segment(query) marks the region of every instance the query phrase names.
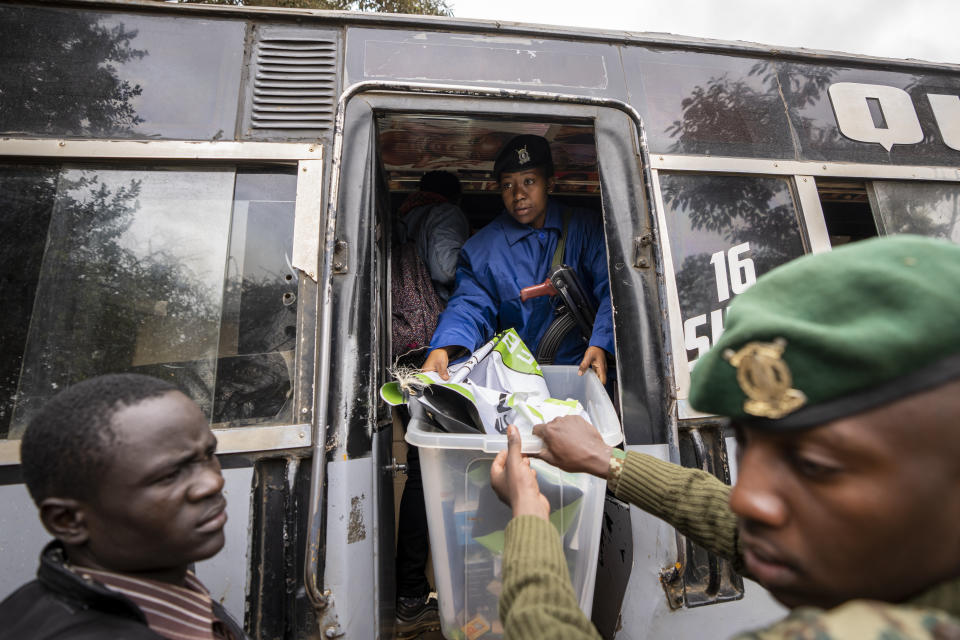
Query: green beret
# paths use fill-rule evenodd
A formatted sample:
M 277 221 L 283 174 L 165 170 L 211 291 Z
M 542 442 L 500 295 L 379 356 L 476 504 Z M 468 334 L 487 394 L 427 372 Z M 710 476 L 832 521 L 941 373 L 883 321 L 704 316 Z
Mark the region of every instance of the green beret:
M 807 428 L 865 411 L 960 377 L 960 245 L 918 236 L 901 235 L 853 243 L 827 253 L 805 256 L 771 270 L 729 304 L 724 332 L 713 348 L 697 361 L 691 375 L 690 404 L 699 411 L 722 415 L 757 428 L 779 430 Z

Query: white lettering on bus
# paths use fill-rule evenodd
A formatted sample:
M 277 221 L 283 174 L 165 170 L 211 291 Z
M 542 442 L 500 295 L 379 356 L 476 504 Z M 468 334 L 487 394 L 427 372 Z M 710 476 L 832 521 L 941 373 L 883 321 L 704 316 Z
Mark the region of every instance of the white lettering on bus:
M 842 82 L 831 85 L 828 91 L 840 131 L 847 137 L 857 141 L 879 143 L 889 152 L 894 144 L 913 144 L 923 141 L 923 132 L 910 96 L 903 89 L 881 85 Z M 881 127 L 875 122 L 869 106 L 870 98 L 877 101 L 885 121 Z
M 953 95 L 927 94 L 933 113 L 941 134 L 944 144 L 954 150 L 960 150 L 960 97 Z
M 842 82 L 831 85 L 828 91 L 839 129 L 844 136 L 857 141 L 880 144 L 888 151 L 896 144 L 915 144 L 923 141 L 923 133 L 913 101 L 907 91 L 891 86 L 859 83 Z M 930 103 L 934 118 L 944 143 L 949 148 L 960 151 L 960 98 L 954 94 L 925 94 Z M 879 110 L 879 114 L 871 114 L 870 105 L 871 100 Z M 875 115 L 879 115 L 880 122 L 875 121 Z
M 723 303 L 731 298 L 731 290 L 734 295 L 742 293 L 756 281 L 755 265 L 751 257 L 741 257 L 751 251 L 748 241 L 733 247 L 726 251 L 718 251 L 711 255 L 710 263 L 714 268 L 715 283 L 717 292 L 717 303 Z M 684 345 L 687 350 L 697 352 L 696 357 L 688 361 L 691 370 L 695 363 L 719 338 L 723 331 L 725 307 L 712 309 L 709 315 L 710 336 L 698 335 L 698 328 L 707 324 L 707 314 L 698 315 L 687 319 L 683 324 Z

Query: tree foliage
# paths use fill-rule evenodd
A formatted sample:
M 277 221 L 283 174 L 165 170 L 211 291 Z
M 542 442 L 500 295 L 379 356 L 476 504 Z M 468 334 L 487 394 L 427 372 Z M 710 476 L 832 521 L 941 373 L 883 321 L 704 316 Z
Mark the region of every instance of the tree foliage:
M 142 87 L 118 77 L 117 66 L 144 57 L 148 52 L 132 48 L 137 32 L 122 25 L 108 26 L 101 23 L 96 14 L 88 12 L 50 12 L 41 21 L 27 8 L 12 8 L 0 13 L 0 81 L 0 116 L 5 131 L 65 133 L 85 137 L 107 137 L 129 132 L 142 121 L 131 101 L 142 94 Z
M 345 10 L 369 12 L 448 16 L 453 16 L 451 8 L 446 0 L 190 0 L 191 2 L 237 6 L 253 6 L 329 10 Z
M 0 437 L 19 434 L 36 409 L 57 390 L 98 374 L 131 371 L 169 379 L 190 395 L 217 422 L 260 422 L 276 420 L 289 409 L 290 373 L 283 352 L 293 353 L 296 335 L 296 283 L 282 273 L 240 274 L 222 283 L 197 272 L 189 254 L 168 249 L 159 234 L 136 229 L 136 223 L 157 214 L 155 206 L 140 203 L 144 181 L 151 178 L 148 170 L 133 178 L 95 169 L 45 170 L 28 171 L 0 166 L 0 191 L 12 196 L 13 211 L 0 212 L 0 230 L 13 233 L 14 242 L 0 245 L 0 281 L 10 306 L 0 320 Z M 145 246 L 133 239 L 149 239 Z

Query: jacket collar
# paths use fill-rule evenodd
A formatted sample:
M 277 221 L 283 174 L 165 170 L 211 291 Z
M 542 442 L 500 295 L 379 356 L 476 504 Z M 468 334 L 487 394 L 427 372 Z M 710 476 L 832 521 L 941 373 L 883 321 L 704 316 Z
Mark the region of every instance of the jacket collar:
M 67 565 L 62 544 L 55 540 L 46 545 L 41 553 L 40 566 L 37 573 L 38 581 L 51 591 L 88 607 L 128 617 L 146 624 L 146 618 L 140 609 L 127 597 L 109 589 L 92 580 L 87 580 L 71 570 Z
M 41 553 L 40 564 L 37 574 L 38 581 L 47 589 L 63 598 L 77 603 L 82 606 L 135 620 L 148 627 L 147 619 L 141 610 L 131 599 L 92 580 L 88 580 L 70 569 L 65 558 L 64 548 L 59 541 L 55 540 L 45 546 Z M 213 599 L 212 604 L 215 616 L 230 628 L 231 633 L 236 640 L 247 640 L 248 636 L 219 602 Z
M 501 216 L 503 232 L 506 239 L 509 245 L 513 245 L 532 234 L 546 230 L 555 230 L 558 236 L 562 231 L 562 217 L 559 205 L 551 199 L 548 202 L 546 218 L 542 229 L 535 229 L 528 225 L 519 223 L 504 210 Z

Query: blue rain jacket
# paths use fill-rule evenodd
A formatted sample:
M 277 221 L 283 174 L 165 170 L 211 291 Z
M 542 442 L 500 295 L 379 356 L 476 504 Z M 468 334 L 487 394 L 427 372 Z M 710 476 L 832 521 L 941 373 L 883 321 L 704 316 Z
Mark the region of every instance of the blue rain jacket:
M 513 327 L 533 353 L 554 317 L 555 299 L 546 296 L 521 302 L 520 289 L 541 283 L 547 278 L 562 229 L 562 206 L 550 200 L 544 227 L 539 230 L 517 222 L 505 211 L 466 242 L 461 251 L 457 271 L 455 289 L 433 335 L 430 347 L 461 346 L 472 352 L 499 331 Z M 614 341 L 605 244 L 601 217 L 595 212 L 574 207 L 569 224 L 563 262 L 575 270 L 585 290 L 592 293 L 598 306 L 590 346 L 598 346 L 614 354 Z M 580 364 L 587 346 L 576 329 L 567 334 L 554 359 L 555 364 Z

